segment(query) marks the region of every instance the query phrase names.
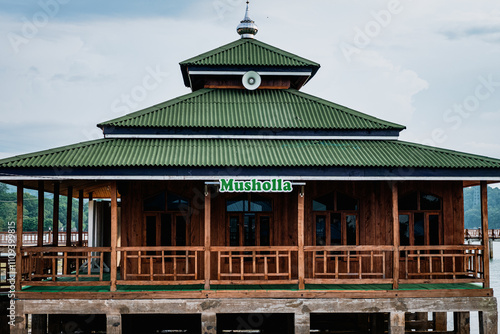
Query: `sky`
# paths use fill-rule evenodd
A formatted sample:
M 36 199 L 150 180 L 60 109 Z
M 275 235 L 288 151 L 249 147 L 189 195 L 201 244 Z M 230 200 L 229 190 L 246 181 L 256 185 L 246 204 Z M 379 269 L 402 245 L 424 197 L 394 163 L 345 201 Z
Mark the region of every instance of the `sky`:
M 497 0 L 285 0 L 252 0 L 250 16 L 260 28 L 257 39 L 322 64 L 316 76 L 304 87 L 303 91 L 382 119 L 408 126 L 399 139 L 450 149 L 500 158 L 500 8 Z M 244 0 L 133 1 L 121 0 L 0 0 L 0 158 L 101 138 L 103 133 L 95 124 L 189 93 L 182 80 L 179 62 L 239 39 L 235 28 L 244 15 Z

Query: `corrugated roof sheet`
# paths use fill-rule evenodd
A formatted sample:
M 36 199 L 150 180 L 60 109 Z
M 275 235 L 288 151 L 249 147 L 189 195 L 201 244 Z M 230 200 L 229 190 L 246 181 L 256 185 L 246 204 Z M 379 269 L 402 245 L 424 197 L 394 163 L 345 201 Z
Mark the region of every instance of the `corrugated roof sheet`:
M 254 91 L 241 90 L 203 89 L 170 101 L 100 124 L 98 126 L 168 128 L 242 128 L 287 129 L 374 130 L 387 130 L 391 129 L 404 130 L 404 126 L 382 120 L 298 91 L 293 89 L 285 90 L 258 90 Z
M 278 67 L 309 67 L 320 68 L 319 64 L 267 44 L 255 39 L 240 39 L 236 41 L 189 59 L 180 63 L 181 66 L 197 65 L 198 66 L 255 66 Z
M 132 167 L 224 167 L 228 166 L 247 167 L 377 167 L 438 168 L 500 168 L 500 160 L 398 141 L 359 141 L 325 140 L 321 141 L 307 140 L 236 140 L 222 139 L 218 140 L 188 139 L 181 140 L 173 139 L 104 139 L 1 160 L 0 168 L 63 168 Z

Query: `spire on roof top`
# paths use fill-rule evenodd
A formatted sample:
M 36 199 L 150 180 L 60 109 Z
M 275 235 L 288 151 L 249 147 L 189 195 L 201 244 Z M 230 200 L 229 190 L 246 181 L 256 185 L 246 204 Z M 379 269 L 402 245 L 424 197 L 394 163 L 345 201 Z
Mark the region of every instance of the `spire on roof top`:
M 258 28 L 254 21 L 250 19 L 249 14 L 249 1 L 247 0 L 246 12 L 244 18 L 238 26 L 237 29 L 238 34 L 240 34 L 242 38 L 255 38 L 255 36 L 258 32 Z

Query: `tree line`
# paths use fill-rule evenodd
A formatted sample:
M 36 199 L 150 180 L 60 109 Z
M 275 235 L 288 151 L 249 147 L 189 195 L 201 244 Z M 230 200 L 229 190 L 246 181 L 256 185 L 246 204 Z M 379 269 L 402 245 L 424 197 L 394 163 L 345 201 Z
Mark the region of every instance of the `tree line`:
M 481 205 L 479 187 L 464 188 L 464 201 L 465 223 L 465 228 L 474 229 L 481 228 Z M 489 229 L 500 229 L 500 188 L 494 188 L 488 187 L 488 213 Z
M 17 213 L 17 195 L 15 191 L 15 187 L 0 183 L 0 231 L 7 231 L 8 222 L 16 221 Z M 38 196 L 36 191 L 25 190 L 24 195 L 23 226 L 23 230 L 27 232 L 33 232 L 37 231 L 38 223 Z M 53 224 L 53 204 L 54 200 L 52 194 L 46 193 L 44 201 L 44 231 L 52 230 Z M 59 213 L 59 231 L 66 231 L 67 221 L 67 200 L 66 196 L 60 196 Z M 73 198 L 72 209 L 72 214 L 71 225 L 73 231 L 77 231 L 78 221 L 78 200 Z M 83 217 L 83 227 L 84 231 L 88 231 L 88 201 L 85 199 Z

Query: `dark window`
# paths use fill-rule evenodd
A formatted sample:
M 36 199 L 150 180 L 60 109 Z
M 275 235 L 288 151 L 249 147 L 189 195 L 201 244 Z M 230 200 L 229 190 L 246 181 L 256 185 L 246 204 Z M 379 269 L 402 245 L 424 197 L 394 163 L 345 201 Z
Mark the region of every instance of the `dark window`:
M 164 192 L 162 193 L 146 199 L 143 202 L 144 211 L 147 212 L 160 212 L 165 211 L 165 201 L 166 197 L 164 196 L 166 195 Z
M 401 196 L 399 201 L 400 237 L 400 245 L 407 246 L 440 245 L 442 238 L 442 228 L 441 224 L 442 208 L 442 200 L 438 197 L 434 195 L 417 191 Z
M 415 192 L 400 197 L 399 202 L 399 210 L 417 210 L 418 208 L 418 194 L 419 193 Z
M 322 246 L 326 245 L 326 216 L 317 216 L 316 219 L 316 245 L 318 246 Z
M 265 213 L 273 211 L 272 200 L 256 194 L 248 194 L 246 195 L 237 197 L 226 201 L 226 212 L 231 213 L 228 215 L 229 241 L 229 246 L 270 246 L 271 240 L 272 219 L 270 214 Z
M 188 225 L 189 201 L 182 197 L 172 193 L 163 192 L 154 196 L 147 198 L 143 201 L 143 205 L 145 214 L 146 228 L 145 234 L 146 242 L 146 246 L 177 246 L 181 247 L 187 245 L 189 237 L 188 230 Z
M 316 246 L 329 245 L 327 246 L 338 245 L 358 245 L 358 210 L 359 204 L 358 200 L 341 193 L 334 192 L 317 198 L 312 201 L 313 207 L 313 211 L 317 212 L 314 219 L 316 223 L 315 242 Z

